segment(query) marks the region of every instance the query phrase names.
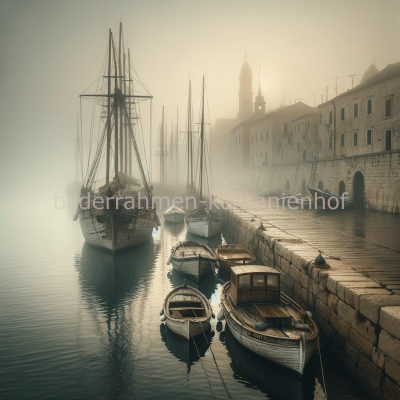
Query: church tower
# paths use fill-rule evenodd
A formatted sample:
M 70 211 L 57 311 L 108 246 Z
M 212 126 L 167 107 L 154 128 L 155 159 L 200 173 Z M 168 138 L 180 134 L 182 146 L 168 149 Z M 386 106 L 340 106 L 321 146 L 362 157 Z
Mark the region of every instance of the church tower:
M 247 54 L 245 54 L 245 60 L 241 69 L 239 80 L 240 81 L 239 88 L 239 109 L 238 113 L 237 118 L 241 120 L 247 119 L 253 115 L 253 103 L 252 80 L 252 72 L 250 66 L 247 61 Z
M 255 99 L 254 106 L 254 111 L 255 115 L 261 116 L 265 114 L 265 105 L 266 103 L 263 96 L 262 97 L 260 82 L 260 68 L 259 71 L 259 84 L 258 93 Z

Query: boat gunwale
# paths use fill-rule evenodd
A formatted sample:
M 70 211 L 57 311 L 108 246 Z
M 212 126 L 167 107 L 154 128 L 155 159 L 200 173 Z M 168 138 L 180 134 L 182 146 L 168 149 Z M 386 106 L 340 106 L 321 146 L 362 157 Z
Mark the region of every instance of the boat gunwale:
M 190 286 L 186 285 L 183 285 L 176 288 L 169 292 L 164 301 L 163 308 L 164 314 L 166 318 L 174 322 L 186 323 L 193 322 L 198 323 L 202 323 L 206 322 L 211 319 L 212 313 L 212 309 L 210 304 L 207 298 L 198 290 Z M 203 317 L 196 317 L 189 319 L 179 319 L 171 317 L 168 313 L 169 306 L 170 300 L 173 294 L 180 290 L 186 290 L 193 291 L 194 293 L 201 301 L 205 306 L 206 315 Z

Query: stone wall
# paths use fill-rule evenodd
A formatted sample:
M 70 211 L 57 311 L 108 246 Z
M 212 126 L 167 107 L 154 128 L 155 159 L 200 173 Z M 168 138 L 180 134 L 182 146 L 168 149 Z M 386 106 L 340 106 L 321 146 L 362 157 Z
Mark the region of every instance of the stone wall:
M 241 176 L 237 176 L 236 183 L 246 186 L 254 192 L 266 187 L 272 189 L 278 188 L 286 193 L 288 180 L 291 194 L 302 193 L 304 186 L 317 187 L 320 180 L 324 189 L 328 189 L 335 194 L 339 194 L 339 184 L 342 180 L 345 185 L 345 191 L 349 193 L 348 197 L 354 200 L 353 182 L 356 172 L 361 172 L 364 179 L 365 191 L 365 208 L 392 213 L 400 213 L 400 149 L 395 151 L 348 157 L 339 159 L 286 165 L 273 165 L 246 170 Z
M 375 399 L 391 400 L 400 398 L 400 297 L 385 289 L 377 282 L 342 264 L 339 260 L 327 259 L 330 269 L 321 269 L 313 262 L 318 254 L 316 249 L 277 228 L 268 226 L 264 232 L 258 229 L 259 221 L 246 211 L 232 207 L 223 211 L 223 233 L 229 243 L 238 243 L 245 247 L 257 257 L 263 264 L 273 267 L 281 273 L 281 281 L 287 289 L 294 300 L 298 302 L 304 309 L 312 311 L 313 317 L 319 328 L 322 340 L 329 345 L 334 355 L 345 371 Z

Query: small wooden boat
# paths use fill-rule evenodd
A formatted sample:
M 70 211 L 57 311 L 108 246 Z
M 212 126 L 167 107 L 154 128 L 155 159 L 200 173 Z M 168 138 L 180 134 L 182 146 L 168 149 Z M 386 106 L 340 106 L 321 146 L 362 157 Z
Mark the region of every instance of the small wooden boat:
M 354 202 L 346 198 L 342 200 L 342 198 L 332 193 L 327 189 L 324 190 L 322 189 L 306 187 L 310 191 L 312 200 L 315 202 L 316 197 L 318 197 L 317 205 L 322 205 L 325 209 L 327 208 L 338 209 L 349 208 L 354 206 Z M 337 201 L 331 201 L 329 208 L 328 201 L 332 197 L 337 199 Z M 324 203 L 323 200 L 323 199 L 327 200 Z M 341 204 L 343 200 L 343 205 Z M 338 205 L 338 207 L 335 206 Z
M 265 188 L 256 193 L 256 197 L 269 197 L 278 196 L 281 194 L 280 190 L 276 189 L 272 190 L 267 190 L 269 189 Z
M 253 264 L 257 259 L 245 248 L 240 245 L 236 244 L 227 244 L 225 245 L 219 245 L 215 252 L 217 259 L 221 266 L 228 268 L 239 265 L 244 265 Z
M 236 266 L 231 268 L 231 281 L 225 284 L 221 290 L 221 309 L 232 334 L 243 346 L 265 358 L 297 372 L 301 375 L 317 344 L 318 329 L 315 323 L 303 309 L 286 295 L 280 292 L 280 275 L 275 269 L 265 266 L 251 265 L 249 266 Z
M 167 209 L 164 213 L 163 215 L 164 217 L 164 221 L 174 223 L 183 222 L 185 217 L 185 212 L 180 208 L 174 205 L 173 205 Z
M 172 290 L 165 298 L 163 308 L 163 315 L 161 319 L 164 319 L 165 323 L 170 330 L 180 336 L 188 340 L 206 331 L 210 326 L 210 322 L 212 315 L 212 310 L 209 302 L 205 296 L 199 291 L 187 285 L 185 280 L 184 284 Z
M 186 223 L 188 232 L 201 237 L 209 238 L 214 236 L 220 233 L 223 221 L 223 218 L 214 210 L 208 209 L 203 205 L 199 205 L 199 207 L 189 212 L 186 217 Z
M 213 272 L 217 265 L 218 267 L 216 258 L 212 250 L 206 245 L 193 241 L 188 241 L 184 242 L 179 242 L 176 246 L 172 248 L 170 258 L 167 263 L 168 266 L 172 261 L 173 268 L 179 272 L 186 275 L 197 282 L 201 279 L 202 276 L 208 272 Z

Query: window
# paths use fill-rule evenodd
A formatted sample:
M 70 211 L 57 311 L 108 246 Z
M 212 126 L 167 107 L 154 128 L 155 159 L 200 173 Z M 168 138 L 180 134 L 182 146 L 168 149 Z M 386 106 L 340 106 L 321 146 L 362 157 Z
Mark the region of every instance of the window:
M 300 143 L 298 143 L 297 146 L 297 151 L 300 152 Z
M 354 104 L 354 118 L 357 118 L 358 116 L 358 103 Z
M 391 132 L 392 134 L 391 130 L 387 130 L 386 133 L 386 148 L 385 146 L 386 151 L 390 151 L 391 149 Z
M 392 116 L 392 99 L 390 98 L 385 100 L 385 117 L 388 118 Z
M 354 132 L 354 146 L 357 146 L 358 144 L 358 133 L 356 132 Z
M 322 113 L 320 113 L 319 116 L 319 124 L 322 124 Z
M 367 102 L 367 115 L 371 115 L 372 113 L 372 99 L 369 99 Z
M 250 287 L 250 275 L 243 275 L 239 276 L 239 289 L 249 289 Z
M 309 139 L 308 142 L 308 147 L 311 148 L 311 139 Z
M 332 148 L 333 138 L 332 136 L 329 136 L 329 150 L 333 149 Z
M 341 134 L 341 147 L 344 147 L 345 143 L 345 135 L 343 134 Z
M 370 129 L 368 130 L 367 131 L 367 145 L 371 145 L 372 143 L 372 130 Z
M 318 144 L 318 149 L 321 150 L 322 148 L 322 143 L 320 138 Z
M 343 108 L 341 108 L 341 120 L 344 120 L 345 118 L 345 109 Z
M 264 286 L 265 279 L 265 275 L 263 274 L 257 274 L 253 275 L 253 288 L 263 288 Z
M 267 275 L 267 289 L 279 291 L 279 275 Z
M 332 111 L 330 111 L 329 114 L 329 124 L 332 124 Z

